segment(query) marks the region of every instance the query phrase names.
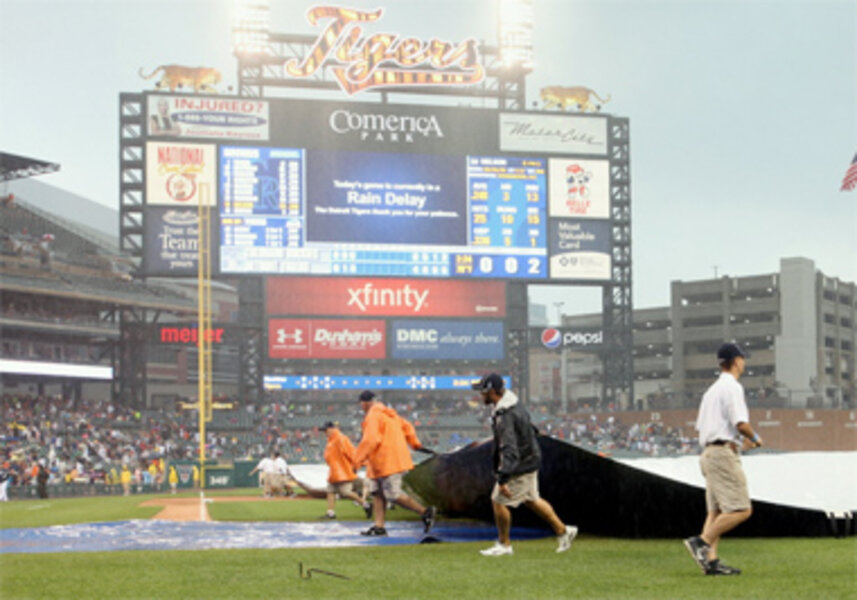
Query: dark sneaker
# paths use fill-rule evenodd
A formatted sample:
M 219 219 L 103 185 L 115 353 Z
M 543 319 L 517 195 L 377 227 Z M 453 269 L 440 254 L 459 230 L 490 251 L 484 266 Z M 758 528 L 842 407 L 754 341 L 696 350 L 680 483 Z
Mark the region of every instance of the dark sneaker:
M 371 519 L 373 514 L 373 504 L 370 502 L 366 502 L 366 503 L 362 505 L 365 514 L 367 519 Z
M 374 525 L 365 531 L 361 531 L 361 535 L 368 536 L 387 536 L 387 530 L 383 527 L 379 527 Z
M 708 575 L 737 575 L 741 574 L 741 570 L 737 568 L 729 566 L 717 559 L 713 560 L 708 562 L 705 574 Z
M 424 524 L 424 533 L 427 533 L 431 530 L 435 523 L 437 511 L 436 507 L 430 505 L 425 511 L 422 515 L 421 518 Z
M 684 540 L 684 544 L 691 556 L 697 563 L 703 572 L 703 573 L 707 573 L 708 565 L 708 555 L 711 547 L 699 536 L 694 536 Z

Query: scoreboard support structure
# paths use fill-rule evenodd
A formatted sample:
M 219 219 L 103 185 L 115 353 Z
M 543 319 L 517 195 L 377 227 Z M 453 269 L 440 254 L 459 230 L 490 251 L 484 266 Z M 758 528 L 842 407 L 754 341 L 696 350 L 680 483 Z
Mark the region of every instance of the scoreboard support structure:
M 604 337 L 604 348 L 602 352 L 603 374 L 603 404 L 612 403 L 618 408 L 634 400 L 633 344 L 632 253 L 629 130 L 629 120 L 625 118 L 610 117 L 608 128 L 609 155 L 611 160 L 610 185 L 612 220 L 612 270 L 610 283 L 604 286 L 602 298 Z

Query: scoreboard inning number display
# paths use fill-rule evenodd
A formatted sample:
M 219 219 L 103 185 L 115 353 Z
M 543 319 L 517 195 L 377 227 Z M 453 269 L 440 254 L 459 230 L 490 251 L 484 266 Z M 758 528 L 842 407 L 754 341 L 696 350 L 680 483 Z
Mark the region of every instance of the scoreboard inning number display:
M 262 274 L 551 280 L 608 280 L 610 275 L 609 166 L 606 149 L 606 118 L 536 113 L 504 113 L 497 110 L 273 99 L 251 102 L 264 106 L 264 117 L 228 118 L 218 114 L 240 105 L 205 99 L 149 94 L 148 111 L 165 115 L 164 102 L 169 102 L 170 117 L 180 125 L 168 134 L 150 129 L 147 152 L 168 155 L 216 156 L 215 164 L 195 167 L 216 181 L 215 223 L 216 271 L 222 274 Z M 181 143 L 183 153 L 161 152 L 160 145 Z M 184 147 L 198 145 L 206 150 L 190 153 Z M 156 167 L 147 162 L 147 175 Z

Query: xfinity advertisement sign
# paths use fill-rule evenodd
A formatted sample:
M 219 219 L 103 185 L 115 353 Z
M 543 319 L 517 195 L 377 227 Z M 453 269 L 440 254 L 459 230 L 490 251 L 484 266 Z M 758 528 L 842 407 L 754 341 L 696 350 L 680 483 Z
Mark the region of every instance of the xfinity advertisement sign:
M 603 345 L 603 329 L 562 328 L 530 329 L 530 346 L 543 348 L 551 350 L 571 349 L 577 351 L 587 351 L 594 352 L 600 350 Z
M 448 360 L 502 360 L 504 356 L 504 332 L 503 323 L 499 321 L 484 321 L 480 322 L 443 320 L 393 320 L 391 328 L 391 358 L 399 359 Z

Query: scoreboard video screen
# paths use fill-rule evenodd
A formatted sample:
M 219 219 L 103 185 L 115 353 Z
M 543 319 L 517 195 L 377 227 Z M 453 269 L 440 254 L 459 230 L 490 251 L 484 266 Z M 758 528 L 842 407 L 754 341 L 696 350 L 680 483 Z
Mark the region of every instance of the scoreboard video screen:
M 609 178 L 605 116 L 512 113 L 483 109 L 275 99 L 231 101 L 149 94 L 147 107 L 164 115 L 164 97 L 175 125 L 169 132 L 148 130 L 153 150 L 164 156 L 209 156 L 216 147 L 215 165 L 194 164 L 190 178 L 205 176 L 217 181 L 212 221 L 216 224 L 215 271 L 224 275 L 259 274 L 555 280 L 608 280 L 610 275 Z M 156 182 L 158 173 L 182 171 L 183 164 L 151 164 L 146 175 Z M 181 137 L 182 152 L 169 152 L 160 146 L 177 145 L 175 137 Z M 156 230 L 146 234 L 156 242 L 164 236 Z M 157 253 L 147 252 L 152 267 L 158 263 Z M 160 202 L 178 205 L 184 200 L 171 197 Z M 241 110 L 257 116 L 241 119 Z M 194 138 L 199 138 L 200 151 L 194 151 Z

